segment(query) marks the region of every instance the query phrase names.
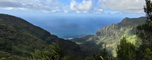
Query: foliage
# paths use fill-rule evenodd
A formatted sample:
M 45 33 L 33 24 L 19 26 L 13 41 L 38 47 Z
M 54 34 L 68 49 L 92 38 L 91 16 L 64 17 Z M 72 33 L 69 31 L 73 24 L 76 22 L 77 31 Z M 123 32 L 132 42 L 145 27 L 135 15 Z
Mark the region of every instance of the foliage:
M 101 50 L 99 54 L 95 54 L 91 57 L 86 57 L 85 60 L 112 60 L 112 57 L 108 55 L 107 51 L 106 50 L 106 43 L 105 46 L 103 50 L 102 51 Z
M 134 60 L 136 56 L 136 52 L 135 47 L 134 45 L 128 42 L 127 41 L 125 37 L 123 37 L 120 42 L 120 45 L 117 46 L 117 58 L 121 60 Z
M 80 49 L 78 45 L 73 42 L 56 37 L 58 36 L 52 35 L 47 31 L 39 27 L 35 26 L 24 20 L 20 18 L 13 16 L 4 14 L 0 14 L 0 51 L 4 51 L 12 55 L 14 57 L 19 59 L 14 59 L 17 60 L 21 60 L 26 59 L 29 55 L 30 57 L 32 52 L 33 53 L 35 49 L 42 50 L 49 48 L 49 45 L 53 43 L 51 42 L 58 42 L 64 44 L 63 46 L 64 52 L 66 56 L 70 56 L 70 59 L 77 60 L 77 59 L 81 59 L 83 58 L 83 54 L 82 54 Z M 58 57 L 57 55 L 56 57 Z M 74 57 L 76 58 L 73 58 Z
M 107 52 L 115 57 L 117 56 L 116 51 L 117 45 L 119 44 L 120 40 L 122 37 L 123 36 L 125 35 L 128 42 L 130 42 L 134 44 L 135 44 L 137 40 L 137 36 L 135 35 L 136 31 L 136 27 L 140 24 L 146 23 L 145 22 L 146 18 L 144 17 L 142 17 L 138 18 L 127 18 L 123 19 L 120 23 L 116 24 L 113 24 L 109 26 L 102 28 L 104 29 L 99 29 L 96 33 L 95 35 L 90 35 L 79 38 L 72 39 L 72 41 L 82 43 L 77 45 L 80 45 L 81 49 L 87 53 L 91 54 L 89 56 L 94 54 L 89 53 L 93 51 L 94 52 L 100 53 L 100 51 L 104 48 L 101 45 L 105 43 L 106 43 L 107 47 Z M 96 47 L 96 49 L 97 49 L 99 50 L 92 49 Z M 89 41 L 92 43 L 91 45 L 89 42 Z M 84 49 L 85 48 L 87 49 Z M 90 51 L 87 51 L 88 50 Z
M 152 4 L 151 0 L 144 0 L 146 1 L 146 5 L 144 6 L 144 10 L 147 16 L 147 19 L 145 23 L 138 26 L 137 25 L 137 29 L 136 33 L 139 39 L 140 37 L 141 41 L 141 44 L 137 51 L 138 52 L 137 55 L 138 55 L 137 58 L 139 60 L 143 60 L 141 59 L 145 60 L 149 59 L 147 60 L 151 59 L 150 60 L 152 59 L 148 57 L 152 57 L 151 55 L 152 45 Z
M 11 54 L 3 51 L 0 51 L 0 60 L 12 60 L 12 58 Z
M 146 14 L 148 19 L 152 20 L 152 5 L 151 0 L 144 0 L 146 1 L 146 5 L 144 7 L 144 11 Z
M 141 25 L 137 26 L 137 33 L 136 33 L 138 37 L 142 40 L 142 44 L 141 48 L 143 52 L 145 50 L 143 49 L 150 48 L 152 49 L 151 45 L 152 47 L 152 4 L 151 0 L 144 0 L 146 1 L 146 5 L 144 6 L 144 10 L 147 16 L 147 18 L 146 23 L 145 23 Z
M 65 57 L 63 53 L 64 51 L 63 52 L 63 47 L 61 47 L 61 44 L 53 43 L 50 45 L 50 50 L 49 51 L 45 50 L 41 51 L 39 50 L 35 50 L 35 51 L 32 55 L 32 57 L 27 58 L 30 60 L 69 60 L 69 57 Z
M 146 50 L 145 48 L 144 55 L 144 59 L 142 60 L 152 60 L 152 52 L 148 47 Z
M 144 49 L 148 48 L 152 48 L 151 45 L 152 47 L 152 21 L 148 20 L 145 22 L 147 23 L 137 26 L 137 34 L 136 32 L 137 36 L 141 39 L 142 44 L 140 49 L 143 51 L 144 51 Z

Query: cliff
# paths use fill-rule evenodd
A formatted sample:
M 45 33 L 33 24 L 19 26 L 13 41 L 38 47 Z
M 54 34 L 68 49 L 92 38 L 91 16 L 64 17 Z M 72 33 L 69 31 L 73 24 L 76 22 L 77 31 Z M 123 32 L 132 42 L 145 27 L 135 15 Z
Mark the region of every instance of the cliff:
M 92 47 L 96 47 L 95 46 L 98 48 L 100 48 L 100 50 L 97 50 L 98 52 L 104 48 L 101 47 L 105 46 L 102 44 L 106 44 L 107 49 L 109 53 L 110 54 L 114 56 L 116 56 L 116 50 L 118 43 L 119 45 L 120 39 L 123 37 L 121 36 L 125 36 L 127 38 L 128 42 L 130 42 L 134 44 L 135 44 L 137 38 L 135 34 L 136 28 L 136 26 L 145 22 L 146 18 L 145 17 L 142 17 L 138 18 L 127 18 L 123 19 L 120 23 L 116 24 L 113 24 L 109 26 L 104 27 L 103 29 L 99 29 L 96 33 L 95 35 L 91 36 L 84 36 L 88 38 L 83 39 L 85 38 L 84 37 L 80 38 L 74 39 L 71 40 L 77 43 L 82 43 L 80 44 L 79 44 L 82 50 L 85 51 L 87 51 L 82 47 L 86 46 L 84 47 L 89 47 L 87 48 L 91 50 L 89 51 L 93 51 L 95 50 L 90 48 Z M 89 46 L 87 46 L 91 44 L 86 43 L 84 42 L 89 42 L 89 41 L 94 43 L 95 44 L 97 45 Z

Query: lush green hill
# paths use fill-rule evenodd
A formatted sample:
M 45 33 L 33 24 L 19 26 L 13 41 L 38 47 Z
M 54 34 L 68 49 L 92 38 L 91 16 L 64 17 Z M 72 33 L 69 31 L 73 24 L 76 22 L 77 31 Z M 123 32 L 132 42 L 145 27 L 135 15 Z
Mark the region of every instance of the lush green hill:
M 27 57 L 31 56 L 31 53 L 33 53 L 35 49 L 44 50 L 42 49 L 47 49 L 50 44 L 52 44 L 52 42 L 61 43 L 64 49 L 64 53 L 65 55 L 70 57 L 70 59 L 74 60 L 78 60 L 83 58 L 83 56 L 80 49 L 78 45 L 71 41 L 66 40 L 56 37 L 58 36 L 52 35 L 48 32 L 41 28 L 33 25 L 26 21 L 20 18 L 13 16 L 4 14 L 0 14 L 0 55 L 1 53 L 0 58 L 8 56 L 12 56 L 9 58 L 13 57 L 13 59 L 18 60 L 24 60 L 24 59 L 26 60 Z
M 96 33 L 95 35 L 91 35 L 80 38 L 72 39 L 72 41 L 73 41 L 80 45 L 81 49 L 84 51 L 89 52 L 93 51 L 99 52 L 100 50 L 96 50 L 100 48 L 101 50 L 103 46 L 104 46 L 103 43 L 106 44 L 107 49 L 110 55 L 111 54 L 114 56 L 116 56 L 116 52 L 115 51 L 117 47 L 116 47 L 120 42 L 120 38 L 121 40 L 122 36 L 125 36 L 129 42 L 133 42 L 131 43 L 135 44 L 135 40 L 137 39 L 135 34 L 136 26 L 145 22 L 146 18 L 142 17 L 140 18 L 127 18 L 123 19 L 120 23 L 116 24 L 113 24 L 109 26 L 102 28 L 104 29 L 99 29 Z M 86 51 L 89 49 L 91 51 Z M 94 52 L 91 54 L 96 53 Z M 91 42 L 92 44 L 89 43 Z

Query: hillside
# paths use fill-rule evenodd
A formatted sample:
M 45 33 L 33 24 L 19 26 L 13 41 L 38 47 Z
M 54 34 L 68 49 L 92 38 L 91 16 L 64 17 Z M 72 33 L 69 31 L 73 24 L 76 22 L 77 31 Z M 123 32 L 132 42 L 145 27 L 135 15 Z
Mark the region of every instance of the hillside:
M 65 55 L 70 57 L 70 59 L 75 60 L 82 59 L 83 57 L 83 56 L 80 49 L 78 45 L 71 41 L 66 40 L 56 37 L 58 36 L 52 35 L 50 33 L 43 29 L 39 27 L 35 26 L 28 22 L 20 18 L 13 16 L 4 14 L 0 14 L 0 54 L 2 54 L 3 56 L 0 55 L 0 59 L 1 57 L 11 56 L 12 59 L 17 60 L 24 60 L 24 59 L 26 60 L 27 57 L 31 56 L 31 53 L 33 53 L 35 49 L 44 50 L 42 49 L 47 49 L 49 45 L 53 42 L 61 43 L 62 44 L 64 49 L 64 53 Z
M 137 39 L 135 34 L 136 28 L 136 26 L 145 22 L 146 18 L 145 17 L 141 17 L 139 18 L 127 18 L 123 19 L 120 23 L 116 24 L 113 24 L 109 26 L 102 28 L 104 29 L 99 29 L 96 33 L 95 35 L 84 36 L 84 37 L 72 39 L 71 41 L 73 41 L 80 45 L 80 46 L 82 50 L 87 52 L 91 52 L 93 53 L 91 54 L 98 52 L 103 49 L 102 46 L 103 48 L 106 43 L 106 49 L 108 50 L 109 54 L 112 54 L 115 58 L 116 54 L 116 50 L 117 46 L 120 42 L 120 38 L 121 40 L 122 36 L 125 36 L 129 42 L 133 43 L 134 44 L 135 44 L 135 40 Z M 87 42 L 91 42 L 93 44 L 91 44 Z M 97 51 L 96 52 L 92 52 L 93 51 Z M 89 49 L 90 51 L 87 50 Z

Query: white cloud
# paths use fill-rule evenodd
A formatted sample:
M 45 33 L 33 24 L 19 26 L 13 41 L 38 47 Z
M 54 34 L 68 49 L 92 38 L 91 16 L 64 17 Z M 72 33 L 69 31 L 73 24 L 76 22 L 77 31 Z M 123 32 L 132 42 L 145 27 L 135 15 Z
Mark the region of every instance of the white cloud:
M 0 0 L 0 8 L 2 8 L 4 10 L 22 10 L 35 11 L 36 10 L 37 11 L 38 10 L 44 12 L 58 12 L 60 8 L 61 10 L 67 8 L 67 6 L 66 5 L 62 5 L 58 0 Z
M 135 9 L 133 10 L 125 10 L 124 13 L 130 13 L 143 14 L 144 12 L 144 10 L 142 9 L 136 9 L 138 10 Z
M 3 10 L 12 10 L 14 8 L 10 7 L 6 7 L 8 8 L 0 8 Z
M 121 12 L 119 11 L 105 11 L 102 13 L 107 14 L 111 14 L 109 15 L 117 14 L 121 14 Z
M 143 13 L 144 11 L 141 12 L 141 10 L 142 10 L 145 3 L 145 0 L 99 0 L 99 4 L 100 8 L 104 9 L 104 10 L 108 9 L 121 11 L 127 13 L 127 12 L 130 13 L 128 12 L 136 13 Z M 138 11 L 139 12 L 137 12 L 137 11 Z
M 51 12 L 54 12 L 52 13 L 57 12 L 60 10 L 58 10 L 54 9 L 56 10 L 51 10 Z
M 80 13 L 80 11 L 76 11 L 76 13 Z
M 0 8 L 2 10 L 21 10 L 28 11 L 28 9 L 24 8 L 16 8 L 10 7 L 6 7 L 4 8 Z
M 80 3 L 78 3 L 74 0 L 72 0 L 70 3 L 70 9 L 77 12 L 78 13 L 83 12 L 81 13 L 86 13 L 92 10 L 93 8 L 93 4 L 92 0 L 84 0 Z
M 0 0 L 0 7 L 21 7 L 24 6 L 20 3 L 16 1 L 10 0 Z
M 68 13 L 68 10 L 64 10 L 64 13 Z
M 101 14 L 105 12 L 103 11 L 110 10 L 119 11 L 120 14 L 120 12 L 127 13 L 144 13 L 143 8 L 144 3 L 145 5 L 145 0 L 83 0 L 80 2 L 75 1 L 77 0 L 68 0 L 70 4 L 68 5 L 69 4 L 64 4 L 58 0 L 0 0 L 0 10 L 16 10 L 33 11 L 41 11 L 46 13 L 50 12 L 55 13 L 55 12 L 72 13 L 94 13 Z M 115 14 L 119 12 L 112 13 L 111 11 L 110 14 Z
M 101 14 L 103 11 L 103 9 L 95 9 L 97 10 L 93 13 Z

